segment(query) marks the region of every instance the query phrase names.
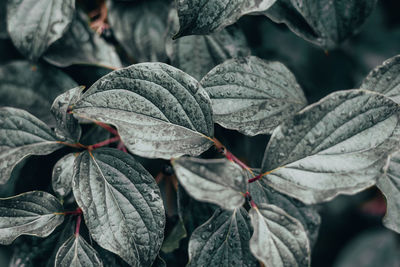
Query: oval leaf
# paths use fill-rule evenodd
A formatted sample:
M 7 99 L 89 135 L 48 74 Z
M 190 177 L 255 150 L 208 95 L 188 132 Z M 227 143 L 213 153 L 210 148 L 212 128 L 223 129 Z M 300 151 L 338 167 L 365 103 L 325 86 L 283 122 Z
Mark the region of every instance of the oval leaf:
M 7 198 L 0 199 L 0 244 L 5 245 L 11 244 L 19 235 L 29 235 L 41 237 L 47 237 L 59 225 L 63 222 L 64 218 L 62 205 L 53 195 L 40 191 L 34 191 Z
M 51 153 L 63 146 L 58 141 L 50 128 L 41 121 L 27 112 L 19 109 L 4 107 L 0 109 L 0 184 L 5 184 L 8 180 L 14 167 L 21 161 L 28 156 L 33 155 L 46 155 Z
M 400 113 L 400 107 L 396 103 L 380 94 L 369 91 L 359 90 L 349 90 L 334 93 L 324 98 L 319 102 L 309 106 L 276 128 L 266 149 L 263 161 L 262 172 L 272 171 L 272 173 L 266 176 L 266 184 L 288 195 L 310 204 L 329 200 L 339 194 L 353 194 L 375 184 L 388 155 L 396 149 L 400 135 L 399 117 Z
M 210 202 L 218 205 L 225 209 L 232 210 L 243 205 L 245 200 L 243 194 L 247 192 L 247 181 L 242 169 L 236 164 L 226 159 L 202 159 L 185 157 L 174 159 L 172 163 L 177 177 L 179 181 L 189 194 L 197 200 Z
M 56 162 L 53 168 L 52 177 L 52 187 L 54 192 L 60 197 L 64 197 L 70 193 L 72 189 L 73 168 L 75 159 L 75 154 L 71 153 L 66 155 Z
M 186 154 L 197 155 L 208 149 L 212 144 L 209 138 L 213 136 L 213 128 L 211 104 L 208 95 L 195 79 L 175 68 L 162 63 L 142 63 L 112 72 L 99 80 L 87 90 L 73 108 L 73 113 L 79 116 L 111 124 L 117 127 L 119 134 L 127 148 L 135 154 L 145 157 L 158 157 L 168 159 Z
M 189 266 L 259 266 L 257 261 L 250 252 L 249 245 L 249 241 L 253 230 L 251 225 L 249 216 L 247 212 L 243 207 L 232 211 L 217 210 L 209 220 L 194 231 L 189 242 Z
M 310 250 L 307 235 L 301 223 L 289 215 L 282 209 L 274 205 L 269 205 L 264 203 L 255 208 L 250 209 L 249 213 L 254 231 L 250 241 L 250 249 L 254 256 L 261 261 L 266 266 L 280 266 L 285 267 L 300 266 L 310 266 Z
M 150 266 L 156 257 L 161 246 L 164 234 L 165 216 L 163 205 L 159 190 L 152 176 L 130 155 L 121 151 L 114 149 L 101 148 L 92 152 L 86 151 L 79 155 L 75 162 L 74 170 L 73 191 L 76 200 L 84 215 L 85 222 L 93 239 L 102 247 L 118 255 L 132 266 Z
M 67 267 L 71 266 L 78 267 L 80 266 L 85 267 L 94 267 L 103 266 L 102 262 L 97 252 L 79 235 L 73 235 L 65 241 L 58 251 L 55 260 L 55 267 Z
M 301 109 L 307 104 L 307 102 L 301 89 L 292 73 L 282 64 L 278 62 L 268 62 L 253 56 L 249 57 L 227 60 L 210 71 L 200 82 L 204 88 L 209 94 L 212 101 L 213 112 L 215 122 L 226 128 L 237 130 L 247 135 L 253 136 L 259 134 L 269 134 L 285 119 Z
M 14 44 L 22 54 L 32 60 L 37 60 L 51 44 L 61 37 L 73 19 L 75 7 L 75 0 L 9 0 L 7 7 L 7 21 L 8 31 Z

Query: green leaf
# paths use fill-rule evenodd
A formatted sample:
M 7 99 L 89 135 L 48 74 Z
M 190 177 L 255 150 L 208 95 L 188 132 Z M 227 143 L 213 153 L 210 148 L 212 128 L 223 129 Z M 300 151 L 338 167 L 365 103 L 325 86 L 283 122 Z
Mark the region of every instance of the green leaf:
M 52 186 L 53 190 L 56 194 L 58 196 L 62 198 L 66 196 L 70 193 L 72 189 L 73 169 L 74 163 L 76 156 L 72 153 L 66 155 L 59 160 L 57 162 L 54 166 L 52 174 Z
M 142 63 L 112 72 L 99 80 L 87 90 L 73 108 L 73 113 L 79 116 L 115 125 L 126 147 L 133 153 L 145 157 L 158 157 L 168 159 L 186 154 L 197 155 L 208 149 L 213 144 L 210 139 L 213 135 L 212 109 L 208 95 L 196 80 L 178 69 L 162 63 Z
M 179 31 L 174 38 L 195 34 L 200 35 L 208 34 L 219 31 L 225 27 L 234 23 L 242 16 L 247 14 L 266 10 L 275 3 L 276 0 L 180 0 L 176 2 L 180 25 Z
M 78 266 L 88 267 L 92 266 L 95 267 L 99 266 L 103 266 L 102 262 L 97 252 L 78 234 L 76 236 L 75 234 L 69 237 L 59 249 L 56 256 L 55 263 L 55 267 L 66 267 L 73 266 L 80 267 Z
M 318 102 L 307 107 L 276 128 L 266 149 L 262 166 L 262 173 L 273 171 L 265 179 L 266 184 L 279 191 L 296 198 L 308 204 L 317 203 L 329 200 L 340 194 L 354 194 L 374 184 L 380 175 L 380 169 L 384 166 L 387 156 L 398 147 L 400 135 L 399 117 L 400 113 L 400 108 L 398 104 L 380 94 L 364 90 L 349 90 L 332 93 Z
M 383 224 L 388 228 L 400 234 L 400 223 L 399 219 L 400 209 L 400 151 L 396 151 L 396 152 L 389 156 L 387 163 L 383 169 L 383 175 L 378 180 L 376 186 L 381 190 L 384 195 L 386 199 L 387 205 L 387 209 L 386 214 L 383 220 Z
M 62 146 L 57 140 L 50 128 L 41 121 L 27 112 L 22 110 L 8 107 L 0 108 L 0 184 L 5 184 L 8 180 L 14 167 L 25 158 L 31 155 L 46 155 L 51 153 L 58 149 Z
M 179 248 L 180 244 L 180 241 L 187 236 L 186 228 L 185 227 L 183 222 L 180 218 L 170 233 L 165 239 L 162 245 L 161 251 L 165 253 L 169 253 Z
M 63 93 L 68 89 L 78 86 L 77 83 L 61 71 L 50 66 L 40 64 L 34 65 L 26 61 L 14 61 L 7 64 L 0 66 L 0 106 L 10 106 L 27 110 L 38 118 L 51 125 L 55 124 L 54 118 L 49 111 L 54 100 L 58 96 Z
M 70 108 L 78 99 L 83 89 L 82 87 L 75 87 L 58 96 L 54 101 L 51 107 L 51 111 L 54 116 L 56 120 L 56 125 L 55 132 L 58 137 L 62 139 L 66 139 L 72 142 L 77 142 L 81 135 L 82 130 L 77 120 L 73 116 L 73 115 L 68 113 Z
M 62 205 L 60 203 L 53 195 L 40 191 L 32 191 L 11 197 L 0 199 L 0 244 L 5 245 L 10 245 L 19 235 L 29 235 L 41 237 L 46 237 L 53 232 L 54 229 L 63 222 L 64 218 Z
M 395 102 L 400 103 L 400 54 L 387 60 L 381 65 L 372 70 L 364 80 L 361 85 L 361 89 L 365 89 L 375 91 L 381 93 L 390 98 Z
M 8 38 L 7 26 L 6 11 L 7 1 L 0 1 L 0 39 L 4 39 Z
M 165 35 L 167 27 L 167 21 L 169 6 L 168 1 L 162 0 L 145 0 L 147 1 L 126 2 L 108 1 L 108 8 L 109 12 L 107 17 L 113 30 L 115 37 L 122 46 L 132 58 L 135 62 L 162 61 L 166 61 L 165 46 Z
M 243 58 L 239 58 L 228 60 L 211 70 L 200 82 L 211 98 L 214 117 L 215 122 L 226 128 L 237 130 L 247 135 L 253 136 L 259 134 L 269 134 L 285 119 L 291 116 L 305 106 L 307 102 L 301 89 L 292 73 L 282 64 L 278 62 L 268 62 L 253 56 Z
M 241 168 L 236 164 L 224 158 L 222 159 L 203 159 L 188 157 L 182 157 L 172 161 L 173 166 L 177 177 L 179 181 L 189 194 L 194 198 L 200 201 L 204 201 L 219 205 L 220 206 L 225 209 L 232 210 L 243 205 L 245 200 L 243 194 L 247 192 L 247 180 Z
M 175 66 L 199 80 L 212 68 L 228 59 L 242 56 L 246 56 L 250 54 L 250 49 L 247 45 L 247 42 L 243 32 L 238 26 L 233 25 L 218 32 L 208 35 L 198 35 L 181 37 L 175 40 L 171 38 L 167 38 L 166 45 L 166 52 L 171 61 L 171 65 Z M 169 22 L 170 34 L 171 36 L 179 29 L 179 24 L 176 9 L 171 9 L 169 16 Z
M 276 206 L 263 203 L 256 208 L 251 208 L 249 213 L 254 231 L 250 241 L 250 249 L 254 256 L 261 261 L 266 266 L 280 266 L 285 267 L 300 266 L 310 266 L 310 249 L 307 235 L 301 223 L 296 219 L 290 216 L 283 210 Z
M 189 242 L 189 262 L 188 266 L 259 266 L 257 261 L 250 252 L 249 245 L 249 241 L 253 230 L 251 225 L 249 216 L 247 212 L 244 208 L 239 208 L 232 211 L 217 210 L 209 220 L 194 231 Z
M 74 169 L 73 192 L 76 200 L 84 215 L 85 222 L 93 239 L 102 247 L 118 255 L 131 265 L 138 266 L 150 266 L 156 257 L 161 246 L 164 234 L 165 216 L 163 205 L 159 190 L 153 178 L 132 156 L 119 150 L 107 148 L 101 148 L 92 152 L 88 151 L 81 153 L 75 161 Z
M 36 61 L 46 50 L 50 45 L 62 36 L 67 29 L 73 18 L 75 9 L 75 0 L 9 0 L 7 7 L 7 21 L 8 31 L 14 44 L 22 54 L 32 60 Z
M 160 257 L 160 255 L 158 255 L 152 266 L 153 267 L 167 267 L 166 263 L 163 258 Z
M 48 63 L 61 67 L 65 67 L 76 64 L 83 64 L 103 66 L 110 68 L 121 68 L 121 63 L 119 57 L 112 45 L 110 45 L 89 27 L 89 18 L 82 11 L 78 11 L 68 31 L 64 34 L 62 38 L 53 43 L 46 52 L 43 57 Z

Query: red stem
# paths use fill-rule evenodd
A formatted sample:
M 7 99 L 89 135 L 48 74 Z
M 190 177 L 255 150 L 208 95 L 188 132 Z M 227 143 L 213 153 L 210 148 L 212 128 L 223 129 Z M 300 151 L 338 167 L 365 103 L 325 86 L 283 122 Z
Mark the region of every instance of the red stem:
M 251 207 L 257 209 L 257 205 L 255 204 L 254 200 L 250 200 Z
M 78 236 L 79 234 L 80 227 L 81 221 L 81 214 L 79 214 L 76 221 L 75 236 Z
M 75 209 L 77 210 L 71 211 L 66 211 L 61 214 L 68 215 L 78 215 L 82 214 L 82 210 L 79 208 Z
M 95 123 L 96 124 L 108 131 L 112 134 L 114 135 L 118 135 L 118 131 L 110 126 L 104 123 L 96 121 L 94 121 Z
M 120 140 L 120 138 L 118 135 L 114 137 L 103 141 L 89 146 L 88 149 L 91 150 L 105 146 L 111 143 L 116 142 Z
M 248 183 L 251 183 L 256 181 L 262 178 L 263 174 L 260 174 L 248 180 Z

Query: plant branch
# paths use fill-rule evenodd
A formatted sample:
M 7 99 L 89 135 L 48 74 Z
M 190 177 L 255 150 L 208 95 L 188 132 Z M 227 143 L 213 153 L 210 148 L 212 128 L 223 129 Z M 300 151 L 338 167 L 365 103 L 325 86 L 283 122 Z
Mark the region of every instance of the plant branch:
M 88 146 L 88 150 L 91 150 L 105 146 L 115 142 L 120 141 L 120 137 L 119 136 L 115 136 L 115 137 L 108 139 L 92 145 Z
M 75 236 L 78 236 L 79 234 L 81 222 L 81 214 L 79 214 L 76 221 L 75 234 Z

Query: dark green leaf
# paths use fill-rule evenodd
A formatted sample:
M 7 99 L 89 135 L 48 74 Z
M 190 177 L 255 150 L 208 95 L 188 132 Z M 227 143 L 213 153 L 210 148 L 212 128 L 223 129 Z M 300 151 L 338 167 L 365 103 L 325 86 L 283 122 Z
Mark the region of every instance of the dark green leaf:
M 22 54 L 32 60 L 37 60 L 46 50 L 49 46 L 62 36 L 73 19 L 75 8 L 75 0 L 9 0 L 7 7 L 7 21 L 8 31 L 14 44 Z
M 59 213 L 63 212 L 61 203 L 53 196 L 45 192 L 39 191 L 32 191 L 11 197 L 0 199 L 0 244 L 5 245 L 11 244 L 19 235 L 29 235 L 41 237 L 47 237 L 56 227 L 62 223 L 64 219 L 64 215 Z
M 232 210 L 243 205 L 245 200 L 243 194 L 247 192 L 247 180 L 241 168 L 236 164 L 224 158 L 222 159 L 203 159 L 188 157 L 182 157 L 172 161 L 173 166 L 178 180 L 191 196 L 198 200 L 217 204 L 225 209 Z
M 160 257 L 160 255 L 158 255 L 152 266 L 153 267 L 167 267 L 166 263 L 163 259 L 163 258 Z
M 272 173 L 266 176 L 266 184 L 275 189 L 309 204 L 330 200 L 338 194 L 353 194 L 375 184 L 388 155 L 397 149 L 400 136 L 399 116 L 400 108 L 398 104 L 380 94 L 364 90 L 349 90 L 332 93 L 318 102 L 307 107 L 276 128 L 266 149 L 261 172 L 272 171 Z
M 165 216 L 163 205 L 159 190 L 153 178 L 132 156 L 119 150 L 107 148 L 101 148 L 92 152 L 86 151 L 80 154 L 75 161 L 74 169 L 73 192 L 79 206 L 83 211 L 85 221 L 92 237 L 100 246 L 118 255 L 131 265 L 138 266 L 150 266 L 156 257 L 161 246 L 164 234 Z
M 47 155 L 58 149 L 62 146 L 57 140 L 54 134 L 49 127 L 35 117 L 23 110 L 8 107 L 0 108 L 0 184 L 6 183 L 9 178 L 14 167 L 27 156 L 34 155 Z
M 268 62 L 253 56 L 244 58 L 240 58 L 228 60 L 211 70 L 200 82 L 211 98 L 215 122 L 226 128 L 237 130 L 247 135 L 253 136 L 259 134 L 269 134 L 285 119 L 291 116 L 305 106 L 307 102 L 301 89 L 292 73 L 282 64 L 278 62 Z
M 261 261 L 266 266 L 280 266 L 285 267 L 300 266 L 310 266 L 310 249 L 307 235 L 301 223 L 296 219 L 290 216 L 283 210 L 276 206 L 263 203 L 258 205 L 258 208 L 251 208 L 249 213 L 254 231 L 250 241 L 250 249 L 254 256 Z
M 8 38 L 6 15 L 6 11 L 7 1 L 0 1 L 0 39 Z
M 253 230 L 251 225 L 249 216 L 244 208 L 239 208 L 232 211 L 217 210 L 209 220 L 194 231 L 189 242 L 189 262 L 188 266 L 259 266 L 257 261 L 250 252 L 249 245 L 249 241 Z
M 129 150 L 138 155 L 146 157 L 158 157 L 168 159 L 186 154 L 197 155 L 208 149 L 213 144 L 208 138 L 213 136 L 213 126 L 211 104 L 208 95 L 195 79 L 179 70 L 162 63 L 142 63 L 112 72 L 99 80 L 87 90 L 73 108 L 73 113 L 81 117 L 89 118 L 116 126 L 124 143 Z
M 180 241 L 187 236 L 186 228 L 185 227 L 183 222 L 180 218 L 170 233 L 165 239 L 163 243 L 161 248 L 162 252 L 167 253 L 173 252 L 174 250 L 178 249 L 180 245 Z
M 52 174 L 52 186 L 53 190 L 56 194 L 58 196 L 62 198 L 66 196 L 70 193 L 72 189 L 72 185 L 73 171 L 74 161 L 76 157 L 73 153 L 70 153 L 61 158 L 54 166 Z

